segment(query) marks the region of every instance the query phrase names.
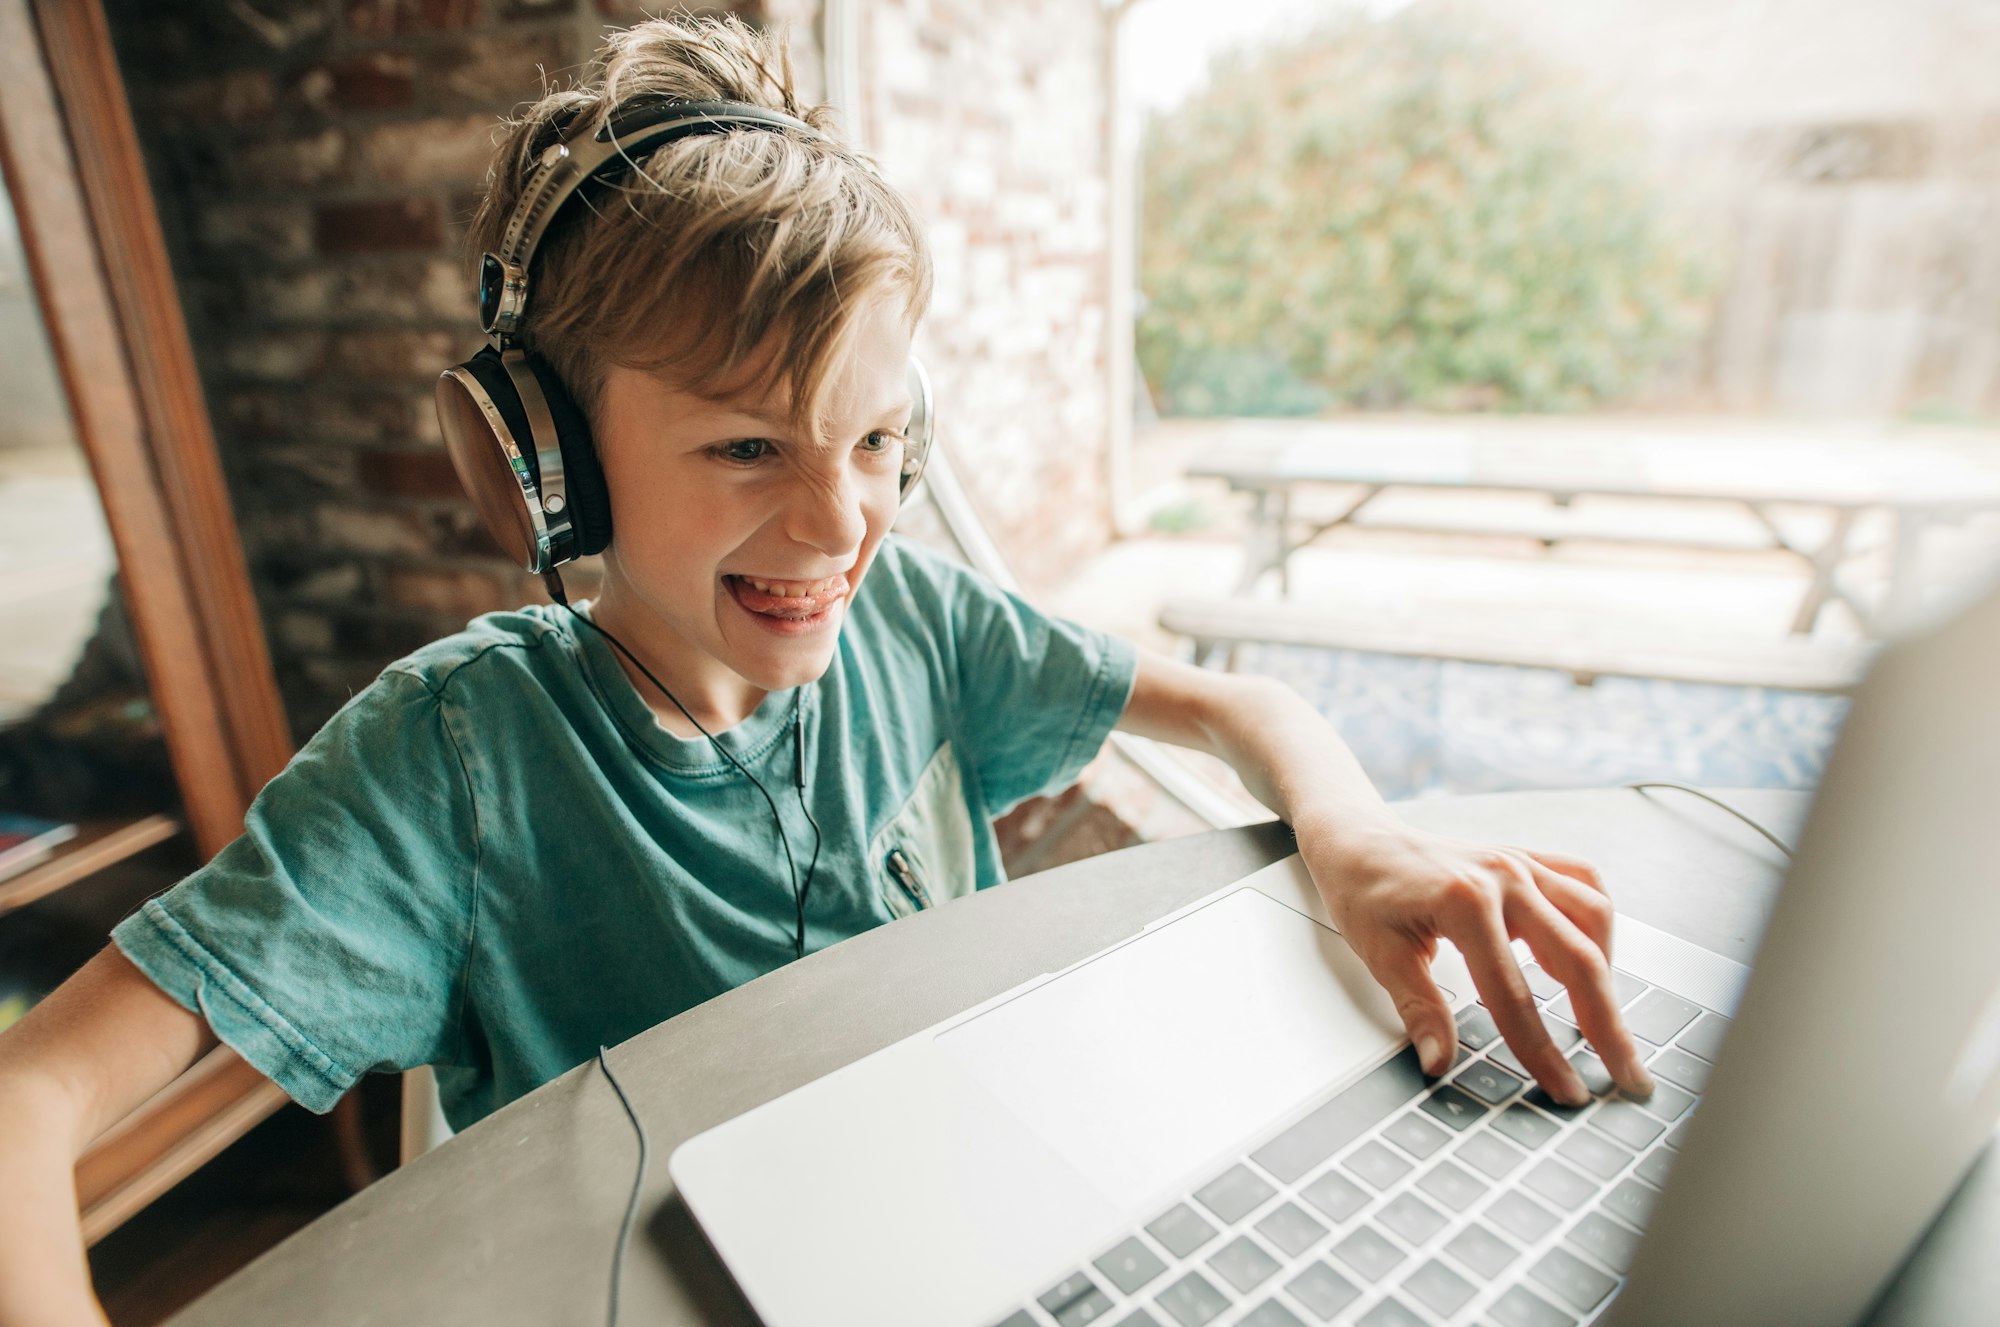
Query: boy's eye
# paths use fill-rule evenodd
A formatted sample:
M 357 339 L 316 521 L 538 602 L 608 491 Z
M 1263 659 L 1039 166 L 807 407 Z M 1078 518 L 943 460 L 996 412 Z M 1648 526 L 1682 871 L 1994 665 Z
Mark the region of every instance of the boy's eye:
M 751 438 L 738 440 L 722 444 L 715 449 L 716 453 L 725 459 L 741 463 L 755 462 L 768 452 L 770 444 L 764 439 Z
M 900 441 L 900 435 L 886 430 L 876 430 L 865 436 L 861 444 L 862 450 L 872 453 L 888 451 Z

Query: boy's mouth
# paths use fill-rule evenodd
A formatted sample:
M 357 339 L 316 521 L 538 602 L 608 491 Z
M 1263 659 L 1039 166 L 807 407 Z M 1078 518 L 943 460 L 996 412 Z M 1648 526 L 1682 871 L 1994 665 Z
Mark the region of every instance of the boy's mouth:
M 849 583 L 845 575 L 840 573 L 817 580 L 768 579 L 728 573 L 723 579 L 731 595 L 740 606 L 758 616 L 792 622 L 805 622 L 819 617 L 849 593 Z

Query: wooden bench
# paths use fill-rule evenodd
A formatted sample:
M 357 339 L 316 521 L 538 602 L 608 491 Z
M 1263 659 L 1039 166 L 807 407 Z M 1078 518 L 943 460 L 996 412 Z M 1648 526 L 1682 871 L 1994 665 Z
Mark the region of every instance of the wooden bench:
M 1235 646 L 1245 643 L 1279 644 L 1558 670 L 1585 686 L 1602 676 L 1623 676 L 1738 687 L 1759 687 L 1833 694 L 1848 692 L 1859 680 L 1871 654 L 1871 646 L 1790 637 L 1764 641 L 1683 639 L 1649 644 L 1634 641 L 1498 634 L 1450 626 L 1332 620 L 1296 604 L 1251 600 L 1186 599 L 1166 603 L 1159 618 L 1162 629 L 1192 640 L 1197 664 L 1206 664 L 1223 651 L 1225 667 L 1233 667 Z

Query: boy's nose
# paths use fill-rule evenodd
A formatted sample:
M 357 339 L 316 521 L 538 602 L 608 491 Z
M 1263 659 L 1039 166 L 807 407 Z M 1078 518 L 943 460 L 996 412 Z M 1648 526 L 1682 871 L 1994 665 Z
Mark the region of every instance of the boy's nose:
M 849 476 L 836 478 L 817 477 L 801 485 L 788 510 L 787 533 L 796 541 L 811 546 L 833 561 L 845 563 L 858 553 L 867 529 L 867 519 L 860 490 Z

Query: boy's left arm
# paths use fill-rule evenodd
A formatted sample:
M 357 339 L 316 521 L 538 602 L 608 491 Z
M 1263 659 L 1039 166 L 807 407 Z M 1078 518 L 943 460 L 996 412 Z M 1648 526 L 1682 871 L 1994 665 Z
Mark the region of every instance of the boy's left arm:
M 1141 650 L 1132 695 L 1117 726 L 1124 731 L 1208 752 L 1232 765 L 1251 793 L 1294 829 L 1301 856 L 1345 939 L 1391 995 L 1427 1072 L 1436 1075 L 1450 1068 L 1456 1036 L 1453 1016 L 1428 971 L 1440 936 L 1459 948 L 1496 1026 L 1539 1082 L 1559 1100 L 1574 1104 L 1588 1100 L 1587 1089 L 1548 1035 L 1509 942 L 1523 938 L 1543 968 L 1568 987 L 1578 1023 L 1621 1089 L 1647 1096 L 1653 1085 L 1612 998 L 1609 967 L 1613 908 L 1596 873 L 1588 864 L 1557 854 L 1453 840 L 1414 829 L 1395 816 L 1332 727 L 1293 690 L 1271 679 L 1212 673 Z

